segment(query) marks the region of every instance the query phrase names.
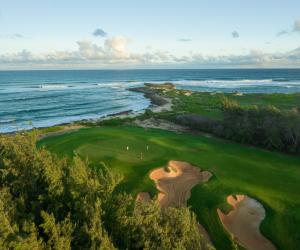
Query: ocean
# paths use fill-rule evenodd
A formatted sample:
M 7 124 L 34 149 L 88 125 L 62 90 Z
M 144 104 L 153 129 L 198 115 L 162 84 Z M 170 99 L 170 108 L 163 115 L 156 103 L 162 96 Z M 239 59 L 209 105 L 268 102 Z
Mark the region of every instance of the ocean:
M 149 100 L 145 99 L 142 94 L 128 91 L 128 88 L 140 86 L 147 82 L 157 83 L 172 82 L 180 89 L 187 89 L 196 91 L 213 92 L 271 93 L 291 93 L 300 92 L 300 69 L 222 69 L 204 70 L 79 70 L 23 71 L 0 71 L 0 132 L 10 132 L 37 127 L 44 127 L 86 119 L 93 119 L 128 110 L 138 111 L 149 107 Z

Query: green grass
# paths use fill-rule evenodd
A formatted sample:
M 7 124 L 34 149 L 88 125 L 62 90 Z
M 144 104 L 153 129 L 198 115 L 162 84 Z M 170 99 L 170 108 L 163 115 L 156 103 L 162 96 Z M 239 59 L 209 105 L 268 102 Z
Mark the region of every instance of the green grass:
M 300 93 L 290 94 L 246 94 L 239 96 L 234 93 L 215 93 L 197 92 L 193 92 L 193 94 L 188 96 L 184 94 L 187 91 L 177 90 L 165 91 L 164 95 L 171 98 L 174 106 L 173 110 L 175 110 L 177 114 L 181 112 L 185 112 L 204 115 L 205 116 L 213 118 L 221 118 L 222 114 L 220 109 L 222 101 L 224 97 L 237 101 L 240 105 L 251 105 L 264 106 L 271 105 L 275 106 L 280 109 L 287 109 L 296 108 L 300 109 Z
M 240 193 L 249 195 L 260 201 L 267 210 L 267 216 L 262 225 L 262 232 L 280 249 L 296 249 L 300 244 L 300 157 L 290 156 L 274 152 L 270 152 L 225 141 L 219 139 L 200 136 L 178 134 L 156 129 L 145 130 L 141 128 L 132 126 L 118 126 L 114 127 L 88 128 L 58 136 L 46 138 L 39 142 L 39 145 L 44 145 L 51 151 L 61 156 L 66 155 L 72 156 L 75 152 L 84 158 L 88 158 L 91 163 L 96 165 L 103 162 L 114 171 L 124 174 L 124 180 L 119 189 L 134 194 L 143 191 L 148 191 L 153 195 L 157 192 L 153 182 L 148 177 L 149 170 L 165 165 L 170 159 L 186 161 L 212 172 L 214 176 L 207 184 L 195 186 L 192 191 L 192 195 L 189 204 L 201 223 L 206 227 L 214 242 L 217 249 L 231 249 L 231 243 L 219 220 L 216 212 L 216 208 L 230 209 L 225 200 L 227 195 Z M 125 149 L 129 145 L 129 152 Z M 149 150 L 145 150 L 148 144 Z
M 38 131 L 40 134 L 44 134 L 57 132 L 61 131 L 66 127 L 63 125 L 56 125 L 56 126 L 41 128 L 38 129 Z

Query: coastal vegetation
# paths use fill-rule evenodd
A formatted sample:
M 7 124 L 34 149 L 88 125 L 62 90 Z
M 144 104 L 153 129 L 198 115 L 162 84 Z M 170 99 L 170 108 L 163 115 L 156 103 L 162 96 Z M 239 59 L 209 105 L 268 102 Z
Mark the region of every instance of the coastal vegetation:
M 175 90 L 167 85 L 159 85 L 155 87 L 146 85 L 145 90 L 148 95 L 150 91 L 154 95 L 164 96 L 170 98 L 173 104 L 172 111 L 155 114 L 145 113 L 143 119 L 152 116 L 184 125 L 194 130 L 210 133 L 216 136 L 242 143 L 249 144 L 273 150 L 296 154 L 300 154 L 300 108 L 300 94 L 256 94 L 226 93 L 200 93 L 183 90 Z
M 36 149 L 36 135 L 1 136 L 0 141 L 0 245 L 0 249 L 106 249 L 212 249 L 204 243 L 198 231 L 196 217 L 186 208 L 172 208 L 162 209 L 155 203 L 144 204 L 137 201 L 129 194 L 119 192 L 115 193 L 116 187 L 121 183 L 122 177 L 102 166 L 91 165 L 77 156 L 71 159 L 60 159 L 53 155 L 43 148 Z
M 281 110 L 273 106 L 261 107 L 255 106 L 243 107 L 237 103 L 225 99 L 222 106 L 223 115 L 222 126 L 222 131 L 214 131 L 215 134 L 219 134 L 224 137 L 238 142 L 250 144 L 284 152 L 299 154 L 300 152 L 300 114 L 297 108 L 295 108 L 288 110 Z
M 299 232 L 300 218 L 300 195 L 293 190 L 299 190 L 300 169 L 299 146 L 299 94 L 273 94 L 203 93 L 176 89 L 170 82 L 162 85 L 149 84 L 132 90 L 144 93 L 152 102 L 152 106 L 143 113 L 114 116 L 97 121 L 83 121 L 70 125 L 64 125 L 41 129 L 27 134 L 1 136 L 0 145 L 0 217 L 4 223 L 1 229 L 0 242 L 2 248 L 71 249 L 108 249 L 214 249 L 238 249 L 237 241 L 226 229 L 218 216 L 233 211 L 227 200 L 232 195 L 244 195 L 253 198 L 264 208 L 266 215 L 259 227 L 260 233 L 278 249 L 292 249 L 300 244 Z M 149 178 L 155 169 L 166 166 L 171 160 L 189 163 L 197 169 L 211 174 L 209 181 L 198 185 L 191 185 L 191 195 L 187 201 L 187 207 L 179 205 L 161 208 L 157 202 L 160 192 L 157 187 L 161 185 Z M 198 229 L 200 222 L 214 246 L 208 245 Z M 148 193 L 149 203 L 140 202 L 136 200 L 141 192 Z M 158 113 L 155 106 L 160 106 Z
M 222 118 L 219 120 L 200 115 L 190 114 L 177 115 L 174 121 L 196 130 L 213 134 L 220 137 L 246 144 L 249 144 L 283 152 L 298 154 L 300 153 L 300 114 L 298 109 L 294 108 L 290 110 L 281 110 L 272 105 L 264 107 L 254 106 L 242 106 L 236 102 L 228 99 L 224 99 L 221 106 Z
M 67 155 L 71 158 L 77 156 L 83 159 L 88 158 L 92 167 L 106 165 L 112 172 L 121 174 L 125 177 L 116 188 L 116 192 L 125 192 L 135 197 L 141 192 L 149 192 L 152 198 L 158 194 L 155 184 L 149 177 L 150 171 L 162 166 L 166 166 L 169 160 L 185 161 L 204 170 L 211 172 L 213 176 L 209 182 L 193 187 L 191 197 L 188 201 L 188 206 L 196 215 L 197 221 L 201 223 L 208 232 L 216 249 L 232 249 L 232 240 L 230 236 L 225 230 L 217 214 L 217 209 L 221 209 L 225 214 L 231 209 L 226 200 L 227 196 L 234 194 L 245 194 L 259 201 L 266 210 L 266 216 L 261 225 L 262 234 L 267 238 L 279 249 L 291 249 L 300 244 L 300 239 L 298 234 L 300 222 L 300 195 L 294 191 L 300 188 L 299 180 L 300 176 L 300 158 L 296 156 L 291 156 L 275 152 L 271 152 L 204 135 L 187 133 L 181 134 L 159 129 L 145 129 L 131 125 L 111 125 L 98 127 L 84 128 L 74 132 L 45 138 L 38 143 L 39 147 L 45 147 L 52 152 L 61 157 Z

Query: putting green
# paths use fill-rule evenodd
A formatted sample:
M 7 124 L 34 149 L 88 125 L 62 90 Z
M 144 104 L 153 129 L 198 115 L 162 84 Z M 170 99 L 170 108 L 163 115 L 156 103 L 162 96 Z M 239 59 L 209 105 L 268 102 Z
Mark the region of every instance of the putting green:
M 72 156 L 76 153 L 84 158 L 88 158 L 91 163 L 96 165 L 102 162 L 114 171 L 124 174 L 124 180 L 119 189 L 136 195 L 140 191 L 148 191 L 153 195 L 157 192 L 153 182 L 149 179 L 148 175 L 150 170 L 164 165 L 170 160 L 186 161 L 203 169 L 211 171 L 215 176 L 206 184 L 196 186 L 192 191 L 192 195 L 189 204 L 201 223 L 205 226 L 218 249 L 231 249 L 230 238 L 223 228 L 217 215 L 216 209 L 221 208 L 227 212 L 230 208 L 226 202 L 226 197 L 231 194 L 245 194 L 258 200 L 263 204 L 267 212 L 267 218 L 263 221 L 261 229 L 264 235 L 269 238 L 280 249 L 297 249 L 300 243 L 300 191 L 300 157 L 286 155 L 245 146 L 214 138 L 176 133 L 155 129 L 145 130 L 141 128 L 132 126 L 120 126 L 116 127 L 88 128 L 58 136 L 44 138 L 38 145 L 44 145 L 51 151 L 61 156 L 66 155 Z

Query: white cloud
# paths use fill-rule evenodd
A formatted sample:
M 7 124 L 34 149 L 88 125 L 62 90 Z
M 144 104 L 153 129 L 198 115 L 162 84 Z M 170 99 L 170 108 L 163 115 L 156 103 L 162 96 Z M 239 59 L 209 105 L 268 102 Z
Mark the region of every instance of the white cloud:
M 21 39 L 25 37 L 21 34 L 19 33 L 13 33 L 15 34 L 4 35 L 0 36 L 0 38 L 11 39 Z
M 295 20 L 292 28 L 290 29 L 281 30 L 281 31 L 277 33 L 277 36 L 280 36 L 295 32 L 298 33 L 300 33 L 300 19 L 296 20 Z
M 193 40 L 189 38 L 181 38 L 179 39 L 178 40 L 178 41 L 183 42 L 190 42 Z
M 250 51 L 246 54 L 236 55 L 226 54 L 228 55 L 210 55 L 192 52 L 186 55 L 178 56 L 164 50 L 145 50 L 145 52 L 135 53 L 128 50 L 127 46 L 131 39 L 120 36 L 107 38 L 102 45 L 94 43 L 88 40 L 77 41 L 78 49 L 73 51 L 58 51 L 50 53 L 38 54 L 25 50 L 15 53 L 0 54 L 0 69 L 11 68 L 20 68 L 24 67 L 39 68 L 47 67 L 52 68 L 57 68 L 77 65 L 79 67 L 101 67 L 105 68 L 118 67 L 162 67 L 167 64 L 170 67 L 191 67 L 195 68 L 199 67 L 300 67 L 300 47 L 285 53 L 265 53 L 261 51 L 255 50 Z
M 120 58 L 125 58 L 130 56 L 128 51 L 127 50 L 127 46 L 130 41 L 128 38 L 121 36 L 116 36 L 118 37 L 113 37 L 108 39 L 105 41 L 105 45 L 106 51 L 114 55 L 115 57 Z
M 78 47 L 78 52 L 80 57 L 77 59 L 90 60 L 99 60 L 104 58 L 105 56 L 105 52 L 103 48 L 102 47 L 92 43 L 91 41 L 85 40 L 83 41 L 79 41 L 77 42 L 79 49 Z
M 194 55 L 194 63 L 201 65 L 217 65 L 220 67 L 300 67 L 300 47 L 296 49 L 285 53 L 265 53 L 261 51 L 257 50 L 251 50 L 248 54 L 240 55 L 213 56 Z

